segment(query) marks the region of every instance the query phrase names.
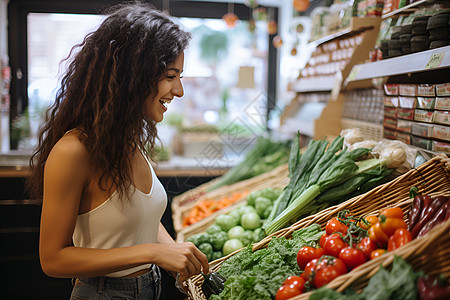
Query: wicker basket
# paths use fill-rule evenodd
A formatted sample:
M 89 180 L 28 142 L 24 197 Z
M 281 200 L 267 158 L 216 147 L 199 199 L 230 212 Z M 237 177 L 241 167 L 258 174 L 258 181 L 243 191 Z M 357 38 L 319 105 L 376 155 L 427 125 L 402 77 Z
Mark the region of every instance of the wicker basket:
M 266 247 L 273 236 L 291 238 L 294 231 L 316 223 L 325 228 L 327 221 L 336 216 L 339 211 L 347 208 L 353 215 L 360 216 L 379 213 L 382 208 L 399 206 L 405 214 L 410 210 L 412 200 L 409 196 L 409 190 L 411 186 L 419 187 L 419 193 L 427 194 L 433 197 L 441 195 L 450 196 L 450 159 L 443 155 L 433 158 L 417 168 L 411 170 L 388 183 L 381 185 L 366 193 L 348 200 L 340 204 L 326 209 L 314 215 L 309 216 L 286 228 L 282 229 L 253 245 L 253 251 Z M 375 274 L 381 264 L 387 267 L 391 265 L 395 254 L 407 260 L 416 269 L 420 269 L 429 272 L 444 273 L 450 276 L 450 262 L 449 258 L 450 250 L 450 219 L 448 221 L 434 228 L 423 238 L 416 239 L 401 248 L 365 263 L 346 274 L 340 276 L 329 283 L 328 287 L 341 291 L 351 285 L 355 288 L 361 288 L 367 285 L 367 281 Z M 187 280 L 189 291 L 189 297 L 196 300 L 205 298 L 201 290 L 202 276 L 196 276 Z M 215 261 L 211 262 L 210 267 L 211 271 L 218 271 L 223 261 L 241 250 Z M 307 299 L 311 293 L 306 293 L 291 299 Z
M 240 182 L 230 185 L 221 187 L 205 194 L 203 191 L 202 195 L 196 198 L 189 198 L 189 191 L 175 198 L 174 201 L 179 204 L 172 205 L 172 217 L 175 230 L 178 236 L 181 231 L 194 226 L 198 227 L 197 223 L 203 224 L 210 223 L 214 220 L 217 215 L 223 213 L 223 209 L 212 214 L 200 221 L 187 227 L 183 228 L 182 223 L 184 215 L 189 213 L 190 210 L 195 202 L 205 198 L 217 200 L 230 195 L 235 192 L 250 192 L 269 187 L 278 188 L 284 188 L 288 183 L 288 164 L 286 163 L 268 172 Z M 197 193 L 205 188 L 209 187 L 209 182 L 194 189 Z M 232 205 L 234 207 L 244 200 L 243 198 Z M 179 203 L 184 203 L 184 206 L 180 206 Z

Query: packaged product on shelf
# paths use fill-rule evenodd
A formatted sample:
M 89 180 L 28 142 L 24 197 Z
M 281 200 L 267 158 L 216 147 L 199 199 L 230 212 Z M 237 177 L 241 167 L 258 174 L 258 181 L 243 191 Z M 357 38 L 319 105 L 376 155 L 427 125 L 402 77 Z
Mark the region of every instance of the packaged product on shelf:
M 397 129 L 398 123 L 399 120 L 391 118 L 385 117 L 383 123 L 384 127 L 395 130 Z
M 415 97 L 405 96 L 400 96 L 399 99 L 399 107 L 402 108 L 406 108 L 411 109 L 415 108 L 416 103 L 416 99 Z
M 433 128 L 432 136 L 433 138 L 448 141 L 450 141 L 450 127 L 448 126 L 438 125 L 434 125 Z
M 450 110 L 450 97 L 437 97 L 435 101 L 435 109 L 439 110 L 443 110 L 448 111 Z
M 398 131 L 397 134 L 396 139 L 406 144 L 410 145 L 411 143 L 411 135 L 408 133 L 406 133 Z
M 417 96 L 417 85 L 415 84 L 399 84 L 399 95 L 404 96 Z
M 414 109 L 404 108 L 398 108 L 397 115 L 398 118 L 400 119 L 409 120 L 413 120 L 414 118 Z
M 384 103 L 383 101 L 384 106 L 389 107 L 399 107 L 399 98 L 395 96 L 385 96 L 384 99 Z
M 396 131 L 385 127 L 384 129 L 384 133 L 383 134 L 384 138 L 390 139 L 394 139 L 395 141 L 397 133 Z
M 434 109 L 435 105 L 435 98 L 433 97 L 417 97 L 417 99 L 416 108 L 429 110 L 430 109 Z
M 435 97 L 436 95 L 435 89 L 435 85 L 431 84 L 419 84 L 417 87 L 417 94 L 418 96 L 427 97 Z
M 436 123 L 448 125 L 450 125 L 450 112 L 448 111 L 435 111 L 433 117 L 433 122 Z
M 397 131 L 399 131 L 407 133 L 411 133 L 412 129 L 413 121 L 403 120 L 399 119 L 398 121 L 397 119 L 397 128 L 396 126 Z M 386 124 L 383 126 L 387 127 Z
M 420 109 L 415 109 L 414 115 L 414 119 L 415 121 L 431 123 L 433 122 L 433 111 L 429 111 Z
M 443 84 L 437 84 L 436 87 L 436 95 L 439 96 L 450 96 L 450 83 L 445 83 Z
M 431 124 L 427 124 L 423 123 L 413 122 L 413 124 L 411 126 L 411 133 L 414 135 L 424 137 L 432 137 L 433 133 L 433 129 L 435 125 Z
M 393 118 L 396 119 L 397 117 L 398 112 L 398 108 L 394 107 L 385 107 L 384 110 L 384 116 L 389 118 Z
M 411 144 L 417 147 L 429 150 L 432 150 L 432 140 L 416 136 L 413 135 L 411 139 Z
M 399 84 L 384 84 L 384 90 L 386 95 L 399 95 Z
M 442 152 L 446 154 L 450 154 L 450 143 L 439 142 L 437 141 L 433 141 L 432 146 L 432 150 L 436 152 Z

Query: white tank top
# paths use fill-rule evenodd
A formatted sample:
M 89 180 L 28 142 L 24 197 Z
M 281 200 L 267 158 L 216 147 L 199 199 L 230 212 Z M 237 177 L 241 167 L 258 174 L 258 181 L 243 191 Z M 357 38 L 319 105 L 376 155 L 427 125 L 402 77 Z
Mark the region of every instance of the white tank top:
M 157 243 L 158 232 L 160 221 L 167 204 L 167 195 L 164 188 L 158 179 L 149 161 L 145 158 L 151 170 L 153 183 L 149 194 L 146 194 L 131 185 L 127 190 L 130 196 L 130 201 L 120 201 L 119 194 L 115 192 L 101 205 L 86 213 L 78 215 L 73 236 L 73 241 L 75 246 L 88 248 L 107 249 L 129 246 L 146 243 Z M 104 275 L 110 277 L 122 277 L 133 273 L 140 270 L 149 268 L 152 264 L 148 264 Z

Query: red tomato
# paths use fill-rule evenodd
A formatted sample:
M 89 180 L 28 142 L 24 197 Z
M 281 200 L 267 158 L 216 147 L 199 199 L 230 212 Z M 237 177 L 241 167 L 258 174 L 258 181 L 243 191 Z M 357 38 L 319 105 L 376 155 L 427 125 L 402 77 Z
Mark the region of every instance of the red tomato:
M 373 259 L 377 257 L 382 255 L 383 254 L 387 252 L 385 249 L 379 249 L 372 251 L 372 252 L 370 256 L 370 259 Z
M 373 241 L 368 237 L 364 237 L 356 246 L 356 248 L 362 251 L 368 260 L 370 258 L 371 252 L 377 249 L 378 248 L 375 242 Z
M 343 261 L 337 258 L 333 258 L 329 259 L 324 259 L 315 269 L 315 273 L 313 283 L 316 288 L 318 288 L 328 283 L 337 277 L 343 274 L 347 273 L 347 269 Z
M 405 228 L 399 228 L 397 229 L 396 229 L 393 235 L 389 238 L 387 251 L 392 251 L 406 244 L 412 240 L 412 237 L 409 231 Z
M 320 258 L 323 254 L 323 249 L 321 248 L 316 248 L 308 246 L 301 247 L 297 254 L 297 263 L 301 270 L 305 270 L 304 269 L 307 263 L 313 259 L 318 258 Z
M 346 248 L 342 249 L 339 255 L 339 257 L 345 264 L 349 270 L 353 269 L 367 261 L 365 254 L 361 251 L 356 248 L 346 247 Z
M 325 256 L 326 255 L 330 255 L 336 257 L 338 257 L 341 250 L 347 246 L 345 242 L 344 242 L 339 234 L 336 233 L 329 236 L 326 241 L 323 248 Z
M 326 228 L 326 232 L 328 235 L 332 235 L 333 233 L 338 232 L 342 233 L 344 235 L 348 234 L 347 233 L 348 226 L 347 226 L 339 221 L 338 218 L 331 218 L 327 223 Z
M 329 236 L 328 234 L 324 233 L 321 237 L 319 241 L 319 244 L 321 248 L 323 248 L 326 241 L 326 240 Z
M 305 287 L 304 287 L 306 280 L 303 278 L 299 276 L 290 276 L 283 282 L 283 286 L 287 285 L 288 286 L 293 285 L 297 286 L 300 291 L 303 292 L 305 291 Z
M 292 284 L 290 285 L 284 285 L 279 288 L 275 297 L 275 300 L 285 300 L 296 296 L 302 293 L 297 285 Z
M 313 272 L 318 261 L 318 259 L 314 259 L 307 263 L 307 265 L 305 267 L 304 271 L 301 275 L 301 277 L 305 279 L 306 281 L 310 279 L 309 278 L 312 272 Z

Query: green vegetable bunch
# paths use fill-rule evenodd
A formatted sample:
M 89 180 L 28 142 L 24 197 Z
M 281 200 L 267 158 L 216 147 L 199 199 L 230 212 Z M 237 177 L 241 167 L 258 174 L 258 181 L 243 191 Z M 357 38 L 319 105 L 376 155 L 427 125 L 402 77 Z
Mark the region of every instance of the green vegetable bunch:
M 314 224 L 306 228 L 294 232 L 289 240 L 284 237 L 274 238 L 270 241 L 267 247 L 253 252 L 251 245 L 227 259 L 222 265 L 218 273 L 227 278 L 224 290 L 218 295 L 213 295 L 210 299 L 218 300 L 221 299 L 245 299 L 270 300 L 274 298 L 278 289 L 286 278 L 292 275 L 298 275 L 301 271 L 297 264 L 296 258 L 298 250 L 303 246 L 307 245 L 314 246 L 323 234 L 319 225 Z
M 247 197 L 247 205 L 243 205 L 225 214 L 217 216 L 215 223 L 208 227 L 205 233 L 194 234 L 185 240 L 193 243 L 207 256 L 209 261 L 215 260 L 260 240 L 265 236 L 262 227 L 264 221 L 267 217 L 273 206 L 273 202 L 281 194 L 281 189 L 267 188 L 250 193 Z
M 222 176 L 218 180 L 215 184 L 211 186 L 208 190 L 209 191 L 247 179 L 251 178 L 269 171 L 283 164 L 288 162 L 289 152 L 289 148 L 286 143 L 276 142 L 264 137 L 260 137 L 254 147 L 246 153 L 245 157 L 240 163 L 229 170 Z

